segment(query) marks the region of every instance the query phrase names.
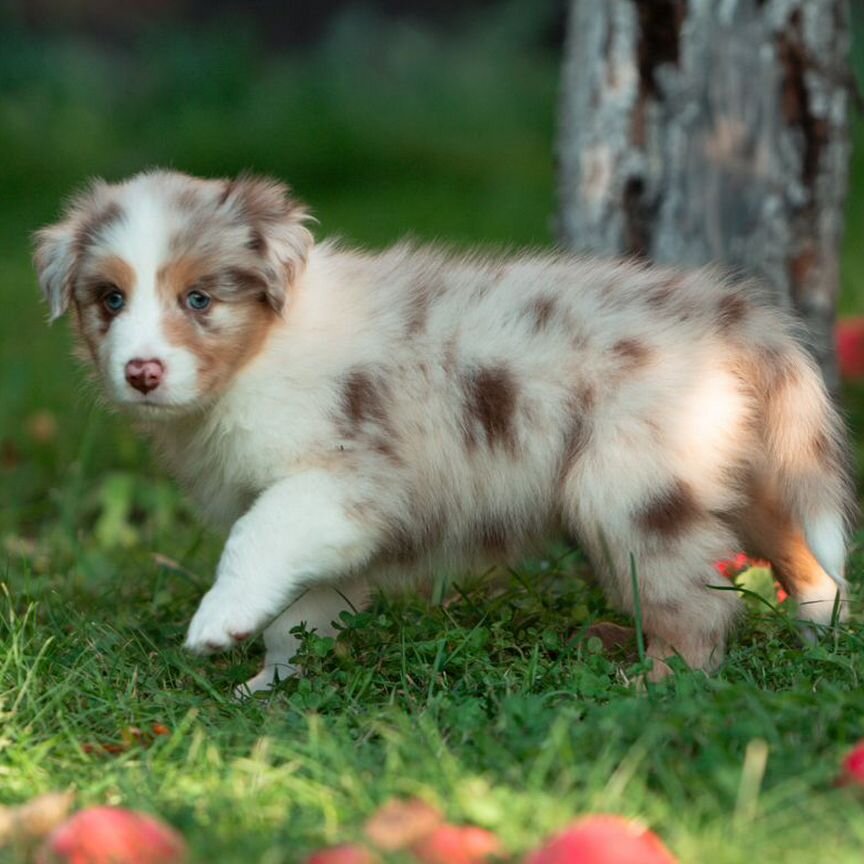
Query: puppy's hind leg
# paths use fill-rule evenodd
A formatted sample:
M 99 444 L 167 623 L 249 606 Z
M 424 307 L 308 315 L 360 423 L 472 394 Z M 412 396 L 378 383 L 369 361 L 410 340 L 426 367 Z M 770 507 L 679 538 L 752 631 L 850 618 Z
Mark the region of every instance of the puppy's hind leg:
M 302 624 L 321 637 L 333 637 L 338 632 L 335 623 L 342 611 L 358 611 L 364 608 L 368 601 L 369 590 L 365 580 L 357 579 L 330 585 L 318 586 L 310 589 L 274 620 L 263 632 L 266 653 L 262 670 L 234 691 L 237 699 L 245 698 L 256 692 L 269 690 L 278 682 L 298 674 L 300 670 L 293 661 L 299 647 L 299 639 L 292 631 Z
M 641 451 L 629 458 L 619 449 L 615 471 L 605 459 L 603 474 L 589 479 L 591 464 L 571 479 L 569 499 L 573 504 L 571 524 L 585 545 L 611 600 L 632 615 L 637 605 L 633 589 L 633 570 L 647 643 L 647 653 L 656 663 L 650 677 L 655 680 L 669 673 L 663 659 L 678 654 L 691 668 L 714 672 L 724 657 L 727 634 L 742 606 L 738 597 L 724 585 L 714 563 L 729 557 L 739 544 L 730 529 L 700 500 L 693 484 L 670 475 L 663 465 L 648 466 Z

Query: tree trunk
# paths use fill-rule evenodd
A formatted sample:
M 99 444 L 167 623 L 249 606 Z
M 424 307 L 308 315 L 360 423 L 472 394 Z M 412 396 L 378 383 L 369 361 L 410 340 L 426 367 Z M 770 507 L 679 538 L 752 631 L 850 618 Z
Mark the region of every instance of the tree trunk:
M 573 250 L 614 255 L 633 254 L 663 263 L 697 265 L 716 260 L 768 281 L 780 303 L 794 306 L 807 324 L 811 348 L 832 391 L 839 384 L 832 337 L 839 282 L 838 268 L 849 157 L 849 11 L 846 0 L 597 0 L 572 0 L 563 79 L 562 120 L 559 143 L 560 185 L 559 236 Z

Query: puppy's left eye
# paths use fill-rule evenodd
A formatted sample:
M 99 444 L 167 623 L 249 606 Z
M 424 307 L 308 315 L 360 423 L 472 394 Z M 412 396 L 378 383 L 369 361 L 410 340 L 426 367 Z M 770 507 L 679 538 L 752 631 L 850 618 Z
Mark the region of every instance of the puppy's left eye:
M 203 311 L 210 307 L 211 301 L 210 296 L 203 292 L 196 290 L 189 291 L 185 298 L 185 305 L 190 309 L 197 312 Z

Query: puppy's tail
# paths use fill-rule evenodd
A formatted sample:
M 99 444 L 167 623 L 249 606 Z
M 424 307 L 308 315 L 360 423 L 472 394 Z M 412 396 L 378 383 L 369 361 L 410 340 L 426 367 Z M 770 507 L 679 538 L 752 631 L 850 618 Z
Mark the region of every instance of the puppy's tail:
M 824 385 L 820 371 L 807 352 L 800 347 L 790 327 L 777 329 L 777 318 L 773 318 L 774 331 L 764 329 L 758 348 L 753 366 L 762 449 L 762 464 L 757 467 L 753 510 L 761 511 L 749 530 L 762 533 L 757 542 L 776 569 L 785 587 L 801 604 L 802 617 L 822 623 L 830 622 L 837 597 L 845 608 L 845 566 L 848 532 L 854 508 L 844 425 Z

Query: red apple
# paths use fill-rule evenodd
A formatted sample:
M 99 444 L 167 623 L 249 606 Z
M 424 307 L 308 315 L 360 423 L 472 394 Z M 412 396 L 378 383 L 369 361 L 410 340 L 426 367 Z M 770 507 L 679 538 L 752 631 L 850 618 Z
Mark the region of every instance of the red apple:
M 838 785 L 864 786 L 864 741 L 860 741 L 843 760 L 841 774 L 838 780 Z
M 306 859 L 305 864 L 374 864 L 378 859 L 368 850 L 364 847 L 352 844 L 345 844 L 320 850 L 314 853 Z
M 420 799 L 395 799 L 388 802 L 378 809 L 366 823 L 365 833 L 370 842 L 379 849 L 390 852 L 406 848 L 428 835 L 442 822 L 443 816 L 437 808 Z
M 444 823 L 438 826 L 431 832 L 411 846 L 411 850 L 416 858 L 423 864 L 483 864 L 491 855 L 500 855 L 502 851 L 501 843 L 495 835 L 481 828 L 470 826 L 456 826 Z
M 79 812 L 58 828 L 48 837 L 37 858 L 37 864 L 177 864 L 185 860 L 186 850 L 183 838 L 169 826 L 148 815 L 114 807 L 93 807 Z
M 838 359 L 841 377 L 848 380 L 864 379 L 864 317 L 839 320 L 835 332 Z
M 525 864 L 677 864 L 675 860 L 657 836 L 640 823 L 610 815 L 592 815 L 581 819 L 552 839 L 543 847 L 529 856 Z

